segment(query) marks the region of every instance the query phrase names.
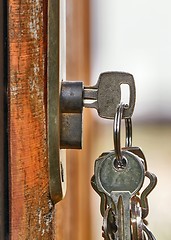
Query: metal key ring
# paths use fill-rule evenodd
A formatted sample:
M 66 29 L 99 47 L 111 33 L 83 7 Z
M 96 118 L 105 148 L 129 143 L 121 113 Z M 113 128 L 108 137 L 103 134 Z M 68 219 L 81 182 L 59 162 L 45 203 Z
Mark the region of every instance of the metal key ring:
M 121 103 L 120 103 L 117 108 L 115 117 L 114 122 L 113 128 L 114 138 L 114 145 L 116 157 L 117 163 L 118 161 L 118 166 L 120 166 L 122 168 L 125 164 L 123 157 L 122 157 L 120 141 L 121 126 L 121 122 L 123 114 L 124 109 L 126 106 L 125 104 Z M 127 118 L 125 119 L 126 135 L 126 144 L 125 142 L 126 147 L 128 147 L 132 146 L 132 123 L 131 118 Z
M 113 135 L 114 139 L 114 147 L 116 156 L 116 160 L 117 160 L 119 164 L 120 162 L 122 166 L 122 158 L 120 140 L 121 125 L 122 115 L 123 117 L 124 104 L 122 103 L 120 103 L 117 108 L 114 120 L 113 130 L 114 136 Z
M 132 122 L 131 118 L 126 118 L 125 121 L 126 135 L 125 143 L 125 147 L 131 147 L 132 145 Z

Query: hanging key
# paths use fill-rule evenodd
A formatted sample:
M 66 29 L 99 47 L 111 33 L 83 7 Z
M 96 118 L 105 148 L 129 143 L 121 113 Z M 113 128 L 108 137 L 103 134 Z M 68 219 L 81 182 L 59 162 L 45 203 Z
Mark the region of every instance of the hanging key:
M 122 151 L 122 155 L 125 161 L 125 166 L 122 170 L 117 168 L 116 159 L 116 155 L 113 151 L 106 156 L 105 154 L 104 158 L 97 159 L 95 163 L 95 178 L 98 190 L 105 193 L 108 197 L 108 201 L 111 198 L 116 208 L 116 214 L 118 231 L 116 233 L 120 238 L 117 239 L 122 239 L 121 237 L 123 234 L 123 239 L 130 240 L 131 233 L 130 228 L 130 200 L 132 196 L 138 192 L 142 185 L 144 181 L 144 167 L 140 159 L 135 155 L 129 152 Z M 108 205 L 111 206 L 111 202 L 108 202 Z
M 131 226 L 132 240 L 145 240 L 144 238 L 143 225 L 142 212 L 140 199 L 136 196 L 134 196 L 133 198 L 132 196 L 131 203 Z
M 114 234 L 115 238 L 118 239 L 131 240 L 131 222 L 130 213 L 131 197 L 137 193 L 140 189 L 144 181 L 144 177 L 145 169 L 141 159 L 137 156 L 130 152 L 121 151 L 120 144 L 120 133 L 121 121 L 123 114 L 124 109 L 125 105 L 120 104 L 117 109 L 114 124 L 114 141 L 115 151 L 110 151 L 112 152 L 102 154 L 95 162 L 95 179 L 96 187 L 99 192 L 104 192 L 107 197 L 107 204 L 110 209 L 115 211 L 116 223 L 114 221 L 112 225 L 117 227 L 117 231 L 112 231 L 112 227 L 107 227 L 109 223 L 107 221 L 108 218 L 105 218 L 104 233 L 106 237 L 105 239 L 110 239 L 111 234 Z M 108 211 L 109 213 L 112 211 Z
M 125 146 L 122 150 L 131 152 L 138 156 L 142 159 L 142 163 L 144 164 L 145 170 L 145 177 L 146 177 L 151 181 L 141 194 L 140 198 L 142 211 L 142 217 L 143 219 L 147 217 L 149 210 L 148 204 L 148 200 L 147 198 L 151 191 L 153 190 L 157 183 L 157 178 L 154 174 L 147 171 L 147 164 L 145 156 L 141 149 L 138 147 L 132 146 L 132 123 L 131 118 L 126 118 L 125 121 L 126 137 Z
M 103 225 L 102 229 L 103 231 L 102 235 L 105 240 L 112 240 L 116 239 L 115 236 L 115 235 L 118 230 L 116 223 L 116 217 L 115 212 L 111 207 L 107 207 L 105 212 L 104 214 L 103 221 Z
M 149 212 L 148 201 L 147 196 L 148 198 L 148 196 L 155 187 L 157 183 L 157 176 L 156 178 L 155 174 L 151 173 L 147 171 L 146 170 L 145 175 L 148 179 L 149 177 L 150 183 L 148 185 L 141 194 L 140 198 L 141 202 L 142 212 L 142 217 L 143 219 L 146 218 Z
M 125 146 L 122 150 L 131 152 L 140 157 L 145 168 L 145 177 L 147 177 L 150 181 L 146 188 L 143 191 L 140 195 L 141 196 L 134 196 L 131 200 L 131 224 L 132 240 L 145 240 L 145 229 L 147 232 L 147 229 L 144 222 L 146 222 L 145 219 L 149 213 L 148 200 L 147 198 L 151 191 L 153 190 L 157 183 L 157 178 L 154 174 L 147 171 L 147 164 L 144 153 L 142 151 L 139 147 L 133 147 L 132 144 L 132 123 L 131 118 L 127 118 L 126 120 L 125 118 L 126 137 Z M 151 235 L 149 236 L 151 236 L 155 236 Z
M 100 74 L 98 81 L 96 85 L 91 87 L 84 87 L 84 107 L 93 108 L 95 108 L 98 112 L 99 116 L 103 118 L 113 119 L 116 112 L 117 106 L 121 101 L 121 86 L 122 84 L 126 84 L 129 86 L 130 94 L 129 104 L 125 110 L 123 116 L 123 118 L 127 118 L 132 116 L 134 108 L 135 102 L 136 93 L 135 92 L 135 85 L 133 76 L 131 74 L 123 72 L 106 72 Z

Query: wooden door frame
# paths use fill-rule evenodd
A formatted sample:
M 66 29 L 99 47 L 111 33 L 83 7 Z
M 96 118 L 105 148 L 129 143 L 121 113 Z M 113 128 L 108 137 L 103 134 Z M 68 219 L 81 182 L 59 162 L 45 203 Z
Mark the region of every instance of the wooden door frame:
M 72 152 L 70 155 L 70 162 L 67 163 L 68 170 L 68 186 L 66 198 L 59 204 L 54 207 L 51 201 L 49 193 L 47 134 L 46 102 L 47 72 L 46 66 L 47 56 L 47 0 L 28 1 L 26 0 L 8 0 L 8 55 L 8 69 L 9 73 L 8 92 L 9 141 L 9 153 L 10 221 L 9 229 L 10 235 L 9 239 L 14 240 L 34 239 L 75 240 L 85 240 L 90 239 L 91 232 L 89 214 L 89 188 L 90 184 L 89 171 L 89 160 L 90 142 L 88 132 L 90 129 L 90 123 L 84 126 L 84 150 L 80 152 Z M 71 80 L 76 79 L 84 81 L 87 86 L 89 83 L 89 40 L 88 1 L 82 0 L 67 0 L 68 10 L 67 8 L 68 26 L 67 33 L 69 37 L 67 57 L 67 80 Z M 84 118 L 84 122 L 90 122 L 90 116 L 86 113 Z

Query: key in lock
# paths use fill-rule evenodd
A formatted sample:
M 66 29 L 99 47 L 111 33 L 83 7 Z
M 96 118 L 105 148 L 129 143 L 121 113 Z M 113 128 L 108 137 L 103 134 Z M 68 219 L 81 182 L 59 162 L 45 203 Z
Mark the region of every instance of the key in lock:
M 134 79 L 132 75 L 128 73 L 122 72 L 105 72 L 100 74 L 99 78 L 95 86 L 84 87 L 83 82 L 75 82 L 65 81 L 61 83 L 61 92 L 60 96 L 61 110 L 61 129 L 60 136 L 61 148 L 82 148 L 82 113 L 83 107 L 96 109 L 100 117 L 109 119 L 113 119 L 116 112 L 117 106 L 121 100 L 121 85 L 126 83 L 129 87 L 130 93 L 129 95 L 130 97 L 128 106 L 126 107 L 123 114 L 123 118 L 128 118 L 132 116 L 135 104 L 136 93 Z
M 55 152 L 54 150 L 57 142 L 60 149 L 82 149 L 82 115 L 83 107 L 95 108 L 101 118 L 113 119 L 116 110 L 115 109 L 121 100 L 121 85 L 126 84 L 129 86 L 130 96 L 128 107 L 124 111 L 125 117 L 130 117 L 133 113 L 135 102 L 135 85 L 133 76 L 131 74 L 122 72 L 106 72 L 101 74 L 96 85 L 91 87 L 84 87 L 83 82 L 77 82 L 65 81 L 61 82 L 60 90 L 55 93 L 60 95 L 60 104 L 54 109 L 54 105 L 58 102 L 51 97 L 52 92 L 55 96 L 53 87 L 49 84 L 50 89 L 48 92 L 48 127 L 48 141 L 49 153 L 50 179 L 50 189 L 53 201 L 56 202 L 63 197 L 63 186 L 66 181 L 64 176 L 66 176 L 64 169 L 65 164 L 66 163 L 60 160 L 61 152 L 58 148 Z M 58 170 L 57 173 L 53 170 L 55 165 Z M 57 180 L 58 179 L 59 184 L 56 184 Z M 56 156 L 58 156 L 56 161 Z
M 84 107 L 92 108 L 96 109 L 100 117 L 109 119 L 113 119 L 115 115 L 118 104 L 121 102 L 121 85 L 124 84 L 128 84 L 130 92 L 130 95 L 129 104 L 125 110 L 123 116 L 123 118 L 127 118 L 132 116 L 134 108 L 136 95 L 135 90 L 135 85 L 133 76 L 131 74 L 123 72 L 104 72 L 106 73 L 101 73 L 97 82 L 95 86 L 89 87 L 85 87 L 84 90 L 84 100 L 95 100 L 91 103 L 86 103 L 86 101 L 84 101 Z

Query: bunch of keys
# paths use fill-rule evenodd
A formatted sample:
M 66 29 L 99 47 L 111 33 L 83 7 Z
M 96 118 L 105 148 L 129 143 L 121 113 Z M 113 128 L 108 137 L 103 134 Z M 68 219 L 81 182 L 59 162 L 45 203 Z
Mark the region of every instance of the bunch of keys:
M 148 228 L 146 218 L 149 212 L 148 201 L 147 197 L 156 185 L 157 179 L 155 175 L 147 171 L 147 163 L 144 155 L 142 151 L 139 147 L 132 147 L 132 127 L 131 118 L 125 118 L 126 134 L 126 146 L 121 149 L 120 142 L 121 122 L 125 106 L 123 103 L 118 105 L 114 121 L 114 150 L 107 152 L 101 154 L 95 162 L 94 170 L 94 174 L 91 180 L 92 187 L 99 195 L 101 199 L 101 204 L 100 208 L 103 219 L 102 235 L 105 240 L 156 240 L 152 233 Z M 144 181 L 145 177 L 150 180 L 149 184 L 140 194 Z

